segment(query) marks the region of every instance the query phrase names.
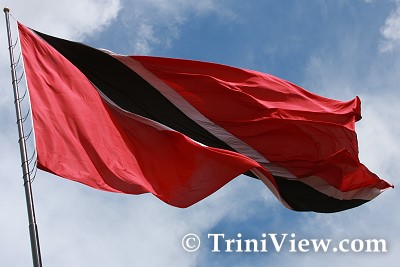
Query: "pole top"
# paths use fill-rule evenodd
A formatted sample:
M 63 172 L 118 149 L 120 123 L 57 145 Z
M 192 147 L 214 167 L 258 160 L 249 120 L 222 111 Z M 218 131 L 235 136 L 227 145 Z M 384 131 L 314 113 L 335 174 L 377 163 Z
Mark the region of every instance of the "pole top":
M 5 12 L 3 13 L 7 13 L 11 11 L 10 10 L 8 7 L 4 7 L 3 11 Z

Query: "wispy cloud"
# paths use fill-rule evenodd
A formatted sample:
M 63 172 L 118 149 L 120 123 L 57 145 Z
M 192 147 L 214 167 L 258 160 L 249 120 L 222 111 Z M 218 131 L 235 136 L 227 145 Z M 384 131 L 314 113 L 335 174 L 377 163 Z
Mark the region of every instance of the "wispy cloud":
M 387 18 L 384 25 L 381 27 L 380 31 L 383 38 L 383 39 L 380 43 L 379 50 L 382 52 L 390 52 L 400 47 L 400 1 L 396 1 L 396 5 L 397 5 L 396 9 L 392 11 L 390 15 Z
M 115 19 L 121 8 L 121 4 L 120 0 L 82 0 L 60 1 L 41 0 L 35 1 L 15 1 L 5 0 L 4 5 L 9 7 L 13 15 L 23 23 L 38 30 L 61 37 L 72 39 L 81 40 L 85 37 L 101 30 Z
M 136 33 L 130 37 L 133 41 L 133 53 L 142 54 L 150 54 L 155 47 L 160 47 L 168 48 L 172 43 L 180 37 L 181 29 L 188 20 L 197 17 L 212 15 L 225 18 L 233 18 L 234 14 L 229 8 L 224 5 L 224 1 L 207 0 L 203 1 L 191 0 L 159 0 L 141 1 L 136 0 L 124 3 L 124 10 L 121 14 L 121 19 L 130 32 Z

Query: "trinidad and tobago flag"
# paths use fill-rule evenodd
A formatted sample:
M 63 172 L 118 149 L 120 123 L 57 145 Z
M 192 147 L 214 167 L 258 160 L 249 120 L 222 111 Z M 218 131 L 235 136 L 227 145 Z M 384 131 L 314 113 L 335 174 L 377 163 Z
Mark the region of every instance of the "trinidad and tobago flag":
M 239 175 L 244 174 L 261 180 L 285 207 L 299 211 L 335 212 L 358 206 L 374 198 L 391 185 L 377 177 L 359 162 L 355 122 L 361 118 L 359 98 L 344 102 L 318 96 L 282 79 L 263 73 L 216 64 L 189 60 L 143 56 L 123 56 L 31 30 L 19 23 L 20 40 L 31 103 L 39 168 L 57 175 L 101 190 L 131 194 L 151 193 L 168 204 L 179 207 L 187 207 L 208 196 Z

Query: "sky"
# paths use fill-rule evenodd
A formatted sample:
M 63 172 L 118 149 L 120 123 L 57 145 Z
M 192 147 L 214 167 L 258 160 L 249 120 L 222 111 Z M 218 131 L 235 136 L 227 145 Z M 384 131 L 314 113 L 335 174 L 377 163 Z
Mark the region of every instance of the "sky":
M 39 171 L 32 184 L 44 266 L 295 266 L 397 266 L 400 259 L 400 195 L 397 188 L 400 171 L 400 153 L 398 147 L 400 136 L 400 88 L 400 0 L 328 0 L 312 1 L 290 0 L 257 0 L 251 1 L 215 0 L 77 0 L 63 1 L 41 0 L 36 1 L 2 0 L 1 4 L 11 9 L 14 39 L 16 38 L 15 19 L 30 27 L 49 34 L 82 42 L 97 48 L 105 48 L 121 54 L 141 54 L 203 60 L 269 73 L 297 84 L 317 94 L 341 100 L 350 100 L 357 95 L 361 98 L 363 119 L 356 124 L 359 142 L 360 160 L 372 171 L 395 186 L 363 206 L 339 213 L 327 214 L 293 212 L 283 207 L 260 181 L 240 176 L 206 199 L 186 209 L 171 207 L 149 194 L 135 196 L 103 192 Z M 0 28 L 0 266 L 31 266 L 30 246 L 15 114 L 9 64 L 6 28 L 4 22 Z M 209 234 L 225 234 L 228 238 L 237 239 L 239 233 L 245 238 L 261 238 L 262 234 L 294 235 L 296 240 L 305 239 L 361 240 L 384 239 L 387 244 L 387 252 L 290 252 L 288 241 L 279 253 L 270 247 L 268 253 L 212 252 L 214 240 L 207 238 Z M 201 237 L 201 247 L 195 252 L 186 252 L 182 246 L 182 238 L 191 232 Z

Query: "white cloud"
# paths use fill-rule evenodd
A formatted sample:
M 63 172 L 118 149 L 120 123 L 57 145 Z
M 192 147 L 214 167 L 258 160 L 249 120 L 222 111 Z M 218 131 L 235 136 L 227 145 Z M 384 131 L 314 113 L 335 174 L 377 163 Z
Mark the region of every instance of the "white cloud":
M 397 166 L 400 159 L 400 155 L 397 149 L 397 145 L 400 135 L 400 122 L 398 118 L 400 111 L 398 104 L 400 100 L 400 95 L 394 91 L 390 90 L 380 95 L 361 95 L 363 102 L 363 114 L 364 118 L 359 123 L 357 127 L 359 132 L 360 153 L 360 157 L 363 162 L 373 170 L 379 170 L 382 174 L 389 178 L 395 183 L 395 176 L 400 170 Z
M 399 47 L 400 43 L 400 1 L 396 1 L 397 5 L 397 8 L 391 12 L 391 13 L 387 18 L 384 25 L 381 27 L 380 31 L 383 38 L 383 39 L 380 43 L 379 50 L 382 52 L 390 52 Z
M 129 31 L 136 34 L 130 37 L 134 40 L 131 52 L 139 54 L 149 54 L 153 51 L 154 47 L 161 45 L 168 48 L 172 42 L 178 39 L 180 35 L 180 28 L 190 19 L 197 16 L 201 16 L 212 15 L 226 19 L 231 19 L 236 16 L 224 5 L 224 1 L 207 0 L 203 1 L 191 0 L 156 0 L 144 1 L 134 0 L 124 2 L 124 12 L 121 13 L 121 19 L 125 24 Z
M 16 1 L 5 0 L 4 5 L 9 7 L 13 16 L 24 24 L 41 31 L 61 37 L 82 40 L 85 36 L 93 34 L 109 24 L 117 15 L 121 7 L 120 0 L 83 0 L 61 1 L 40 0 L 32 1 L 24 1 L 20 0 Z

